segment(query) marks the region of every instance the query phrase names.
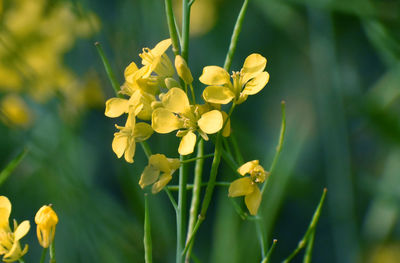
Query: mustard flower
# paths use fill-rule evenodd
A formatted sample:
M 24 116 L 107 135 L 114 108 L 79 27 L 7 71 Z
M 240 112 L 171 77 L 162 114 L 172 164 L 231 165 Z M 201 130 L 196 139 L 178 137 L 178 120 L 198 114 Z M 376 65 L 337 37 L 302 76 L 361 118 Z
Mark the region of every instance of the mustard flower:
M 14 262 L 18 260 L 27 253 L 28 249 L 28 245 L 25 245 L 23 250 L 21 247 L 19 240 L 27 234 L 30 228 L 30 224 L 28 220 L 23 221 L 19 226 L 14 219 L 14 232 L 11 231 L 9 224 L 9 218 L 11 211 L 12 206 L 8 198 L 4 196 L 0 196 L 0 255 L 3 255 L 3 262 Z
M 140 179 L 139 184 L 142 189 L 147 186 L 153 184 L 152 189 L 152 193 L 155 194 L 162 190 L 169 182 L 172 178 L 172 174 L 180 167 L 180 163 L 179 159 L 175 158 L 168 158 L 163 154 L 154 154 L 156 155 L 151 155 L 149 159 L 149 164 L 145 168 L 142 174 Z
M 247 99 L 248 95 L 254 95 L 263 89 L 269 80 L 269 76 L 268 72 L 264 71 L 267 61 L 264 57 L 259 54 L 254 53 L 247 57 L 240 72 L 233 72 L 232 76 L 232 81 L 231 83 L 229 73 L 224 69 L 218 66 L 208 66 L 204 67 L 203 72 L 199 79 L 204 84 L 208 85 L 203 92 L 203 96 L 204 100 L 210 103 L 222 104 L 226 104 L 233 100 L 237 104 L 241 104 Z
M 185 83 L 189 85 L 193 82 L 193 78 L 190 70 L 185 60 L 179 55 L 178 54 L 175 58 L 175 67 L 177 72 L 179 76 Z
M 37 225 L 37 237 L 39 242 L 42 247 L 47 248 L 48 248 L 53 241 L 54 239 L 55 234 L 56 226 L 58 222 L 58 217 L 54 210 L 53 210 L 51 206 L 43 205 L 38 211 L 35 216 L 35 222 Z
M 218 110 L 204 111 L 204 108 L 199 105 L 190 105 L 187 95 L 184 91 L 178 88 L 171 88 L 166 94 L 161 95 L 161 107 L 155 109 L 152 114 L 152 126 L 155 131 L 162 134 L 169 133 L 178 129 L 177 136 L 182 138 L 178 150 L 181 155 L 185 155 L 193 153 L 197 137 L 194 132 L 197 131 L 205 140 L 209 140 L 207 134 L 213 134 L 219 131 L 223 125 L 223 114 Z
M 136 119 L 134 113 L 129 113 L 125 126 L 120 126 L 116 125 L 116 128 L 119 129 L 119 132 L 114 133 L 114 138 L 112 144 L 112 148 L 119 159 L 123 154 L 126 161 L 133 164 L 133 158 L 135 153 L 136 143 L 137 142 L 145 141 L 152 135 L 153 131 L 150 125 L 146 123 L 141 122 L 136 124 Z
M 229 188 L 229 192 L 228 196 L 231 197 L 245 196 L 245 203 L 251 215 L 256 215 L 262 198 L 261 193 L 257 185 L 264 182 L 269 173 L 265 171 L 263 167 L 260 165 L 258 160 L 255 160 L 247 162 L 237 169 L 238 173 L 243 176 L 247 174 L 251 175 L 236 180 L 231 183 Z
M 147 72 L 143 77 L 148 77 L 153 72 L 157 74 L 157 76 L 164 78 L 173 76 L 174 72 L 174 69 L 171 61 L 165 52 L 172 44 L 171 39 L 165 39 L 157 44 L 153 49 L 143 48 L 143 52 L 139 55 L 142 59 L 142 64 L 148 67 Z

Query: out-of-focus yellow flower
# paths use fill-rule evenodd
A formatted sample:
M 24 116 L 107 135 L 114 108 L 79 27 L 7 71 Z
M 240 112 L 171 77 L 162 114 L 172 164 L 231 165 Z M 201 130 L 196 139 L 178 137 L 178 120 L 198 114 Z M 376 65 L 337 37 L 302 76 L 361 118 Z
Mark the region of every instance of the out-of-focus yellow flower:
M 172 178 L 172 174 L 180 167 L 180 163 L 179 159 L 175 158 L 168 158 L 163 154 L 154 154 L 156 155 L 151 155 L 149 159 L 149 164 L 145 168 L 141 176 L 139 183 L 142 189 L 147 186 L 153 184 L 152 189 L 152 193 L 155 194 L 162 190 L 169 182 Z
M 150 125 L 146 123 L 141 122 L 136 124 L 135 112 L 130 112 L 128 116 L 125 126 L 120 126 L 116 125 L 116 127 L 120 131 L 114 134 L 114 138 L 112 144 L 112 148 L 119 159 L 123 154 L 126 161 L 133 164 L 133 159 L 135 152 L 136 142 L 140 142 L 146 140 L 152 135 L 153 131 Z
M 246 163 L 239 167 L 237 171 L 243 176 L 247 174 L 251 175 L 236 180 L 232 182 L 229 188 L 229 192 L 228 196 L 231 197 L 245 196 L 245 203 L 251 215 L 256 215 L 262 198 L 261 193 L 257 185 L 264 182 L 269 173 L 265 171 L 263 167 L 260 165 L 258 160 L 254 160 Z
M 381 245 L 371 250 L 370 251 L 369 255 L 367 255 L 368 261 L 367 259 L 367 263 L 396 263 L 399 261 L 400 255 L 400 243 L 389 243 L 387 244 Z
M 12 232 L 9 223 L 9 218 L 11 211 L 12 206 L 8 198 L 4 196 L 0 196 L 0 255 L 3 255 L 3 262 L 15 262 L 28 252 L 28 245 L 25 245 L 23 250 L 20 245 L 19 240 L 27 234 L 30 228 L 30 224 L 28 220 L 23 221 L 19 226 L 14 219 L 14 232 Z
M 37 237 L 39 242 L 42 247 L 47 248 L 48 248 L 53 241 L 55 236 L 56 226 L 58 222 L 58 217 L 54 210 L 53 210 L 51 206 L 50 206 L 45 205 L 40 208 L 36 214 L 35 218 L 35 222 L 37 225 Z
M 189 85 L 193 82 L 193 78 L 190 70 L 185 60 L 179 55 L 178 54 L 175 58 L 175 67 L 177 72 L 179 76 L 185 83 Z
M 12 125 L 20 127 L 26 127 L 30 125 L 32 121 L 32 116 L 28 107 L 22 98 L 16 95 L 11 94 L 5 96 L 0 102 L 0 111 L 1 115 L 0 118 L 2 118 L 5 123 L 9 123 Z
M 269 76 L 268 72 L 264 71 L 267 61 L 264 57 L 255 53 L 247 57 L 240 72 L 233 72 L 232 77 L 232 81 L 231 83 L 229 73 L 224 69 L 218 66 L 208 66 L 204 67 L 203 72 L 199 79 L 204 84 L 209 85 L 203 92 L 203 96 L 204 100 L 210 103 L 222 104 L 226 104 L 233 100 L 237 104 L 243 103 L 247 99 L 248 95 L 254 95 L 263 89 L 269 80 Z
M 213 134 L 219 131 L 223 125 L 223 114 L 218 110 L 204 111 L 204 107 L 190 105 L 187 95 L 184 91 L 178 88 L 173 88 L 161 97 L 162 106 L 154 110 L 152 114 L 152 127 L 157 132 L 163 134 L 178 130 L 177 135 L 178 137 L 182 137 L 178 150 L 181 155 L 186 155 L 192 153 L 194 149 L 196 141 L 196 136 L 194 132 L 197 131 L 205 140 L 209 140 L 207 134 Z

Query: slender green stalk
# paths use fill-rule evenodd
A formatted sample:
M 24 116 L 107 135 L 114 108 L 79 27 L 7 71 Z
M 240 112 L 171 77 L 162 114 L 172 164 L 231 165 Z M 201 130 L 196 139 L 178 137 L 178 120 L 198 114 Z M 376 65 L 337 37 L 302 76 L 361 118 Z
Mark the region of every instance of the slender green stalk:
M 261 255 L 263 259 L 265 256 L 266 247 L 265 232 L 263 228 L 263 225 L 261 224 L 261 220 L 256 220 L 255 222 L 257 235 L 259 240 L 261 251 Z
M 146 141 L 144 141 L 140 142 L 140 143 L 147 158 L 149 159 L 152 154 L 150 147 Z
M 28 151 L 26 147 L 20 154 L 19 154 L 10 162 L 8 164 L 0 173 L 0 187 L 4 183 L 15 169 L 20 163 L 26 155 Z
M 194 161 L 203 160 L 207 158 L 215 156 L 214 155 L 214 153 L 210 154 L 194 157 L 196 158 L 192 158 L 181 161 L 181 163 L 189 163 Z
M 311 239 L 313 244 L 313 236 L 312 238 L 313 232 L 314 232 L 320 216 L 323 204 L 325 200 L 327 189 L 325 188 L 322 195 L 316 210 L 315 211 L 311 221 L 307 230 L 303 237 L 296 248 L 283 262 L 283 263 L 287 263 L 291 261 L 307 244 Z M 310 258 L 311 260 L 311 256 L 310 254 Z
M 189 38 L 190 18 L 190 9 L 189 0 L 182 0 L 182 30 L 181 49 L 181 54 L 187 63 L 188 61 L 188 56 L 189 42 Z
M 186 243 L 187 242 L 194 228 L 198 211 L 198 209 L 200 202 L 201 186 L 204 161 L 203 155 L 204 153 L 204 140 L 200 138 L 197 148 L 197 158 L 195 166 L 194 184 L 192 194 L 192 199 L 190 208 L 190 212 L 188 228 L 186 239 Z M 193 246 L 193 242 L 187 252 L 185 260 L 186 263 L 189 263 L 192 250 Z
M 121 96 L 123 95 L 119 94 L 120 88 L 120 86 L 111 67 L 109 62 L 105 55 L 103 50 L 99 42 L 95 42 L 95 45 L 99 55 L 100 55 L 102 61 L 108 77 L 114 90 L 118 97 L 123 97 Z
M 243 155 L 242 155 L 239 147 L 237 141 L 236 137 L 233 132 L 230 137 L 231 142 L 233 146 L 236 160 L 239 164 L 243 164 L 244 162 Z
M 172 43 L 172 49 L 175 55 L 178 55 L 179 53 L 179 39 L 178 32 L 177 30 L 175 17 L 173 11 L 172 5 L 172 1 L 170 0 L 165 0 L 165 8 L 167 17 L 167 21 L 169 29 L 169 32 Z
M 268 263 L 273 252 L 276 246 L 277 241 L 278 240 L 274 239 L 270 249 L 269 250 L 266 256 L 262 261 L 261 263 Z
M 166 187 L 164 187 L 172 191 L 178 191 L 179 189 L 179 185 L 170 185 Z M 227 187 L 232 183 L 230 182 L 217 182 L 216 181 L 215 186 L 220 186 Z M 187 190 L 193 190 L 194 186 L 194 184 L 187 184 L 186 187 Z M 203 187 L 208 185 L 208 182 L 204 183 L 201 183 L 201 187 Z
M 303 263 L 311 263 L 313 247 L 315 239 L 315 227 L 314 229 L 311 233 L 307 245 L 303 260 Z
M 193 103 L 194 104 L 196 104 L 196 100 L 193 86 L 192 84 L 189 84 L 192 97 Z
M 152 263 L 152 248 L 151 229 L 151 225 L 149 211 L 148 197 L 147 192 L 144 196 L 145 202 L 145 211 L 144 230 L 144 242 L 145 258 L 145 262 L 148 263 Z
M 281 102 L 282 114 L 282 122 L 281 126 L 279 139 L 277 148 L 276 149 L 276 153 L 273 159 L 273 161 L 269 169 L 270 175 L 265 181 L 263 185 L 261 190 L 261 194 L 263 194 L 266 188 L 267 184 L 269 180 L 268 179 L 273 173 L 277 164 L 282 148 L 284 140 L 286 127 L 286 122 L 285 105 L 285 101 L 283 101 Z
M 229 71 L 232 61 L 236 48 L 238 40 L 239 35 L 241 31 L 242 26 L 244 19 L 245 13 L 246 13 L 249 0 L 244 0 L 242 7 L 237 18 L 236 24 L 235 24 L 231 39 L 231 40 L 228 52 L 225 59 L 224 68 L 225 70 Z
M 48 248 L 43 248 L 41 256 L 40 263 L 44 263 L 45 261 L 46 256 L 48 251 Z
M 169 198 L 171 203 L 172 204 L 177 215 L 178 215 L 178 206 L 175 200 L 170 191 L 169 187 L 164 187 L 164 189 L 163 189 Z M 179 188 L 179 186 L 177 186 L 176 189 L 177 191 Z
M 50 254 L 49 252 L 50 256 L 50 263 L 56 263 L 55 254 L 55 240 L 53 240 L 53 241 L 50 245 Z
M 186 224 L 186 220 L 187 214 L 186 216 L 187 198 L 187 173 L 188 168 L 186 164 L 181 164 L 179 171 L 179 182 L 178 203 L 178 207 L 177 230 L 177 240 L 176 263 L 182 263 L 184 259 L 182 252 L 185 242 Z M 185 160 L 185 156 L 180 155 L 181 162 Z

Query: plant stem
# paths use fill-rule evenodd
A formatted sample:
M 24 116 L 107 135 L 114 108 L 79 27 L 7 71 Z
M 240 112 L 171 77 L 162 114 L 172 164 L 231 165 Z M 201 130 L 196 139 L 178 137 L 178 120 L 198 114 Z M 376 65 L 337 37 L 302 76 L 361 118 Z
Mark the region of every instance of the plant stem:
M 313 247 L 315 239 L 315 227 L 314 229 L 311 233 L 307 245 L 303 260 L 303 263 L 311 263 Z
M 172 193 L 170 191 L 169 187 L 164 187 L 164 190 L 168 197 L 169 197 L 170 201 L 173 206 L 176 213 L 177 215 L 178 213 L 178 206 L 173 196 L 172 197 Z M 179 188 L 179 186 L 177 186 L 176 190 L 180 189 Z
M 182 31 L 181 50 L 181 54 L 187 63 L 188 61 L 188 57 L 189 39 L 190 17 L 190 8 L 189 1 L 187 0 L 182 0 Z
M 166 187 L 164 187 L 171 191 L 178 191 L 179 189 L 179 185 L 171 185 Z M 232 183 L 230 182 L 217 182 L 216 181 L 215 186 L 220 186 L 227 187 Z M 187 190 L 193 190 L 194 186 L 193 184 L 187 184 L 186 187 Z M 201 187 L 207 186 L 208 184 L 208 182 L 204 183 L 201 183 Z
M 267 254 L 265 258 L 263 259 L 261 263 L 268 263 L 272 254 L 273 250 L 274 251 L 277 241 L 278 240 L 274 239 L 272 245 Z
M 236 160 L 239 164 L 243 164 L 244 162 L 244 160 L 239 147 L 237 141 L 236 137 L 233 132 L 230 137 L 234 150 L 235 155 L 236 159 Z
M 123 95 L 119 94 L 120 88 L 120 86 L 117 80 L 113 71 L 112 70 L 109 62 L 105 55 L 103 50 L 99 42 L 95 42 L 95 45 L 99 55 L 100 55 L 102 61 L 108 77 L 115 92 L 118 97 L 123 97 L 121 96 Z
M 49 248 L 43 248 L 41 256 L 40 263 L 44 263 L 45 261 L 46 256 L 48 249 Z
M 210 154 L 204 155 L 201 156 L 198 156 L 194 158 L 187 159 L 183 161 L 180 162 L 182 163 L 189 163 L 194 161 L 203 160 L 207 158 L 215 156 L 214 155 L 214 153 Z
M 55 240 L 53 240 L 53 241 L 50 245 L 50 263 L 56 263 L 55 254 Z
M 149 211 L 148 197 L 147 192 L 144 196 L 145 202 L 145 211 L 144 230 L 144 242 L 145 258 L 145 262 L 148 263 L 152 263 L 152 248 L 151 229 L 151 225 Z
M 260 243 L 261 253 L 262 258 L 266 257 L 265 256 L 266 245 L 265 236 L 262 224 L 261 225 L 261 220 L 256 220 L 255 222 L 256 226 L 256 230 L 258 238 Z
M 148 160 L 152 154 L 150 147 L 146 141 L 144 141 L 140 142 L 140 143 L 147 158 Z
M 12 161 L 8 163 L 6 167 L 2 170 L 0 172 L 0 186 L 5 182 L 14 170 L 20 163 L 24 158 L 28 152 L 28 150 L 26 147 L 22 152 L 15 157 Z
M 282 148 L 284 140 L 286 127 L 286 122 L 285 105 L 285 101 L 282 101 L 281 103 L 282 115 L 282 120 L 280 132 L 280 135 L 277 148 L 276 149 L 276 153 L 273 159 L 273 161 L 271 165 L 269 170 L 270 174 L 265 181 L 263 185 L 261 190 L 261 194 L 263 194 L 266 188 L 268 181 L 269 178 L 273 173 L 277 164 Z
M 170 0 L 165 0 L 165 8 L 167 17 L 167 21 L 169 29 L 169 32 L 172 43 L 172 49 L 175 55 L 178 55 L 179 53 L 179 38 L 177 29 L 176 24 L 174 13 L 173 14 L 172 1 Z
M 185 238 L 184 236 L 186 232 L 186 217 L 187 185 L 187 164 L 181 164 L 179 171 L 179 184 L 178 203 L 178 207 L 177 230 L 177 240 L 176 263 L 182 263 L 184 258 L 182 252 L 185 242 Z M 185 156 L 180 155 L 180 160 L 185 161 Z
M 249 0 L 244 0 L 242 7 L 237 18 L 236 24 L 235 24 L 231 39 L 231 40 L 228 52 L 225 59 L 224 68 L 225 70 L 229 71 L 232 61 L 236 48 L 238 40 L 239 35 L 241 31 L 242 26 L 244 19 L 245 13 L 246 13 Z

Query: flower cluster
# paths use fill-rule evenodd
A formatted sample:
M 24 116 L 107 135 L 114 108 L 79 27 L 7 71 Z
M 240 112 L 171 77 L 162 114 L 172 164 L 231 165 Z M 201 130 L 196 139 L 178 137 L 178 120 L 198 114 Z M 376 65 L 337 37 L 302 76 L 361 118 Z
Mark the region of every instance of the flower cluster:
M 259 54 L 252 54 L 247 57 L 241 70 L 230 75 L 225 69 L 217 66 L 205 66 L 199 80 L 206 85 L 202 93 L 204 104 L 197 104 L 193 87 L 193 76 L 186 62 L 180 55 L 175 55 L 174 65 L 166 53 L 171 45 L 171 39 L 166 39 L 157 44 L 154 48 L 144 48 L 140 55 L 142 67 L 138 67 L 133 61 L 124 71 L 125 81 L 121 88 L 119 96 L 107 100 L 106 104 L 105 115 L 113 119 L 126 114 L 125 126 L 115 126 L 119 131 L 114 134 L 112 148 L 119 159 L 123 154 L 127 162 L 133 163 L 136 143 L 145 141 L 155 132 L 161 134 L 166 134 L 176 131 L 176 136 L 181 138 L 177 151 L 181 155 L 188 155 L 194 152 L 198 136 L 208 142 L 210 135 L 221 132 L 222 136 L 228 137 L 230 133 L 230 122 L 228 114 L 222 110 L 222 105 L 232 102 L 236 105 L 244 102 L 249 95 L 254 95 L 264 88 L 269 79 L 269 74 L 265 70 L 267 60 Z M 157 193 L 172 179 L 172 175 L 181 165 L 179 159 L 168 158 L 161 153 L 150 156 L 148 165 L 142 173 L 139 184 L 142 188 L 152 184 L 152 192 Z M 246 177 L 232 183 L 229 193 L 232 197 L 244 195 L 246 204 L 252 215 L 256 213 L 261 199 L 260 190 L 254 185 L 265 180 L 266 173 L 257 162 L 256 166 L 244 169 L 250 164 L 243 165 L 239 170 L 251 174 L 251 178 Z M 188 87 L 192 96 L 188 96 Z M 175 71 L 179 79 L 175 78 Z

